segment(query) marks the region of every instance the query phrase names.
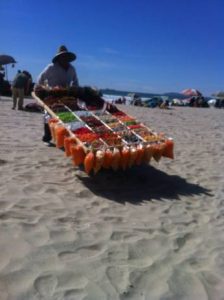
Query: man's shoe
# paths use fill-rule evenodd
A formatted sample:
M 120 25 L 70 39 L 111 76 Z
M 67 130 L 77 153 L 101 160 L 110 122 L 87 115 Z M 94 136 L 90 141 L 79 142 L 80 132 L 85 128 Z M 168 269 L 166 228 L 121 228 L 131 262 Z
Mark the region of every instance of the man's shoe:
M 44 145 L 50 147 L 55 147 L 55 144 L 51 142 L 44 142 Z

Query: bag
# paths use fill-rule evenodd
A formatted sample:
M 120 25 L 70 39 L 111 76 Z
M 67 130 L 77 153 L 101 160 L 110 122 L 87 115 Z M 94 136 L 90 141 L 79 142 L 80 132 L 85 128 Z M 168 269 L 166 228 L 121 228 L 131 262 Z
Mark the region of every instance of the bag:
M 25 111 L 34 112 L 42 113 L 43 111 L 42 105 L 41 107 L 39 104 L 38 104 L 34 102 L 35 103 L 28 103 L 25 107 L 24 109 Z

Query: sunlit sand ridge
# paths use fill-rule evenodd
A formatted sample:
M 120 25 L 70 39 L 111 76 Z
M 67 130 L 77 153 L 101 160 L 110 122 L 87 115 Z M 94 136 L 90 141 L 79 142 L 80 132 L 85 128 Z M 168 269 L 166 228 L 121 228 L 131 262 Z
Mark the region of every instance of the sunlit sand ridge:
M 1 108 L 0 113 L 1 130 L 0 141 L 0 293 L 1 300 L 60 299 L 167 299 L 223 299 L 224 289 L 224 199 L 224 172 L 223 145 L 224 135 L 223 110 L 192 108 L 176 108 L 171 110 L 149 109 L 125 106 L 119 108 L 142 121 L 148 126 L 172 136 L 175 142 L 175 160 L 163 158 L 159 164 L 152 160 L 151 165 L 135 167 L 125 172 L 102 171 L 93 177 L 87 176 L 83 170 L 72 166 L 70 158 L 66 158 L 64 152 L 54 148 L 44 146 L 41 141 L 42 131 L 42 118 L 40 114 L 11 110 L 11 103 L 7 101 L 0 101 Z

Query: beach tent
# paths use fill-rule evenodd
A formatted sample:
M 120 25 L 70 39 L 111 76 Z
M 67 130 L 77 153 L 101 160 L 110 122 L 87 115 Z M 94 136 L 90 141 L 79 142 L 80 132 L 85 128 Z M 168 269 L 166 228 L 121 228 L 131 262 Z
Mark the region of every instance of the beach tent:
M 202 96 L 202 93 L 195 89 L 186 89 L 181 92 L 181 93 L 186 96 L 191 97 L 196 96 L 199 97 L 197 96 Z
M 217 92 L 211 95 L 217 99 L 224 99 L 224 91 L 221 91 Z
M 224 91 L 220 91 L 218 92 L 213 94 L 212 96 L 216 98 L 216 102 L 215 107 L 220 108 L 224 108 Z
M 216 104 L 216 99 L 210 99 L 209 101 L 208 99 L 208 104 L 210 107 L 214 107 Z
M 174 98 L 172 101 L 172 105 L 177 106 L 184 106 L 185 105 L 182 99 Z
M 12 67 L 14 67 L 14 65 L 16 62 L 14 58 L 12 56 L 4 54 L 1 54 L 0 57 L 0 66 L 6 65 L 5 66 L 5 74 L 6 80 L 8 80 L 8 76 L 7 67 L 8 64 L 12 64 Z

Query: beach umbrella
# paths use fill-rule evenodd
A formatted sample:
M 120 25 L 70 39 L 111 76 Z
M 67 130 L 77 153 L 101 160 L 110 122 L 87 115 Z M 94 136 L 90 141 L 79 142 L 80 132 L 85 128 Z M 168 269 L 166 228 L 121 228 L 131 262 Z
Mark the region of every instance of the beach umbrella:
M 17 63 L 16 62 L 15 60 L 12 56 L 8 55 L 2 54 L 1 56 L 0 54 L 0 65 L 4 65 Z
M 5 73 L 7 81 L 8 79 L 8 73 L 7 66 L 8 64 L 12 64 L 12 67 L 14 67 L 14 65 L 16 62 L 14 58 L 12 56 L 4 54 L 1 54 L 0 57 L 0 65 L 3 65 L 1 66 L 5 65 Z
M 194 89 L 186 89 L 181 92 L 183 95 L 192 97 L 193 96 L 202 96 L 202 92 L 201 94 L 198 90 Z

